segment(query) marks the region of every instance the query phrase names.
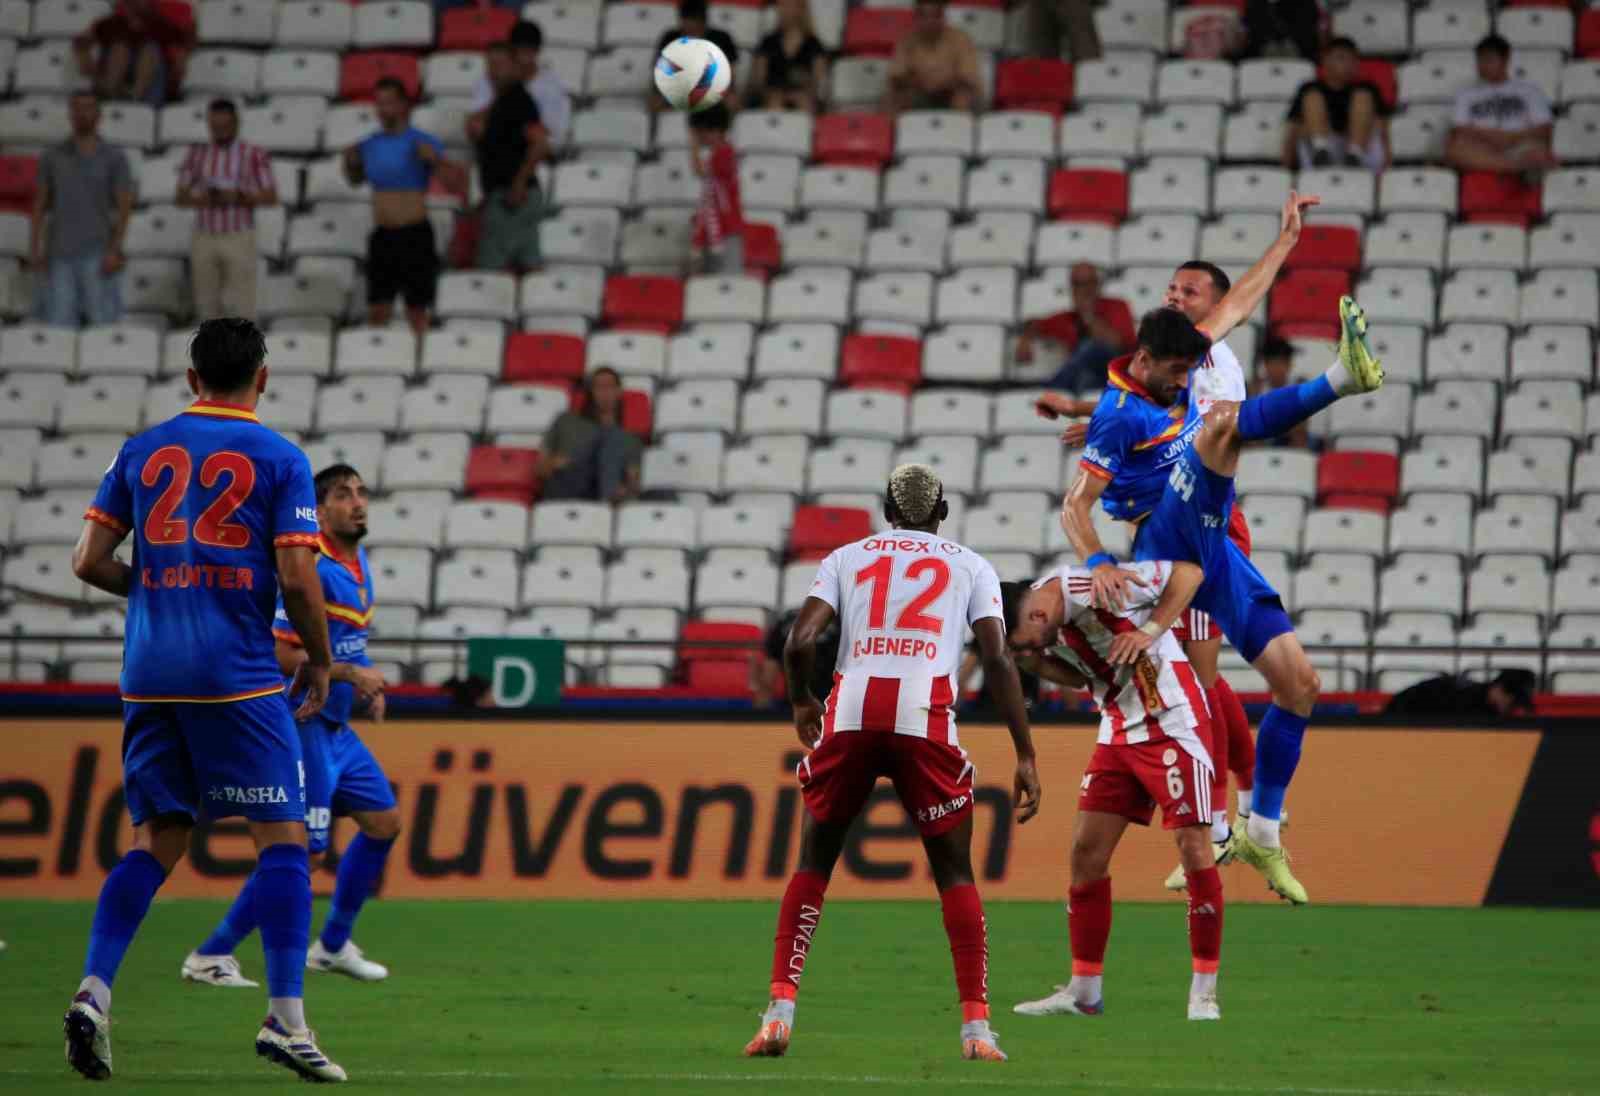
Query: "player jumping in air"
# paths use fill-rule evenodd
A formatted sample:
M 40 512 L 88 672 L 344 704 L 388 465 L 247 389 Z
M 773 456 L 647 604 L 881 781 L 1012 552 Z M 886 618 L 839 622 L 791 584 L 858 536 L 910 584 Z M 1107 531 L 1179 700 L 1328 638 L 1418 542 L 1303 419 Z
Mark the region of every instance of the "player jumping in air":
M 318 473 L 314 482 L 320 531 L 317 562 L 335 660 L 328 700 L 321 712 L 297 723 L 306 771 L 308 845 L 311 856 L 321 858 L 328 850 L 332 818 L 337 814 L 351 814 L 360 830 L 341 856 L 330 913 L 319 938 L 312 943 L 307 964 L 310 970 L 345 974 L 361 982 L 386 979 L 388 968 L 366 958 L 350 938 L 355 919 L 377 882 L 400 829 L 400 818 L 388 778 L 349 722 L 353 709 L 363 708 L 377 721 L 384 715 L 384 678 L 367 656 L 368 626 L 373 610 L 372 576 L 360 541 L 367 533 L 368 490 L 354 467 L 338 463 Z M 183 961 L 183 979 L 218 986 L 248 987 L 257 984 L 243 977 L 233 952 L 257 926 L 254 875 L 209 938 Z M 273 627 L 278 662 L 285 676 L 292 680 L 307 657 L 303 641 L 280 601 Z
M 883 508 L 892 530 L 842 547 L 825 558 L 787 642 L 784 662 L 797 733 L 809 752 L 796 769 L 806 805 L 798 865 L 781 902 L 770 982 L 770 1001 L 760 1029 L 743 1051 L 748 1056 L 784 1055 L 793 1031 L 796 993 L 821 915 L 826 887 L 851 823 L 864 807 L 879 775 L 890 779 L 921 835 L 940 896 L 963 1018 L 960 1031 L 963 1059 L 1005 1061 L 988 1021 L 986 925 L 970 862 L 975 770 L 958 741 L 955 717 L 956 681 L 967 626 L 975 632 L 992 698 L 1009 728 L 1017 758 L 1014 787 L 1019 824 L 1037 814 L 1040 793 L 1029 726 L 1017 672 L 1007 649 L 999 583 L 991 565 L 970 550 L 936 535 L 949 510 L 938 476 L 926 465 L 905 464 L 891 472 Z M 837 614 L 842 626 L 834 686 L 825 706 L 810 691 L 817 639 Z
M 183 855 L 197 817 L 245 816 L 259 855 L 252 885 L 265 956 L 270 1010 L 255 1039 L 256 1052 L 310 1080 L 345 1081 L 346 1073 L 323 1054 L 305 1020 L 302 989 L 311 913 L 302 755 L 294 718 L 316 715 L 328 696 L 332 660 L 317 560 L 316 500 L 306 456 L 259 421 L 254 410 L 268 378 L 261 332 L 245 319 L 218 319 L 202 323 L 190 346 L 189 385 L 199 399 L 187 411 L 128 440 L 105 475 L 72 556 L 80 580 L 129 600 L 121 688 L 124 705 L 123 787 L 134 828 L 133 845 L 104 881 L 91 929 L 82 982 L 65 1017 L 66 1058 L 88 1079 L 107 1079 L 112 1068 L 109 1032 L 112 982 L 155 894 Z M 272 618 L 280 587 L 287 615 L 303 640 L 306 656 L 293 684 L 305 700 L 291 710 L 273 647 Z M 132 533 L 132 566 L 114 558 L 116 547 Z
M 1009 640 L 1021 666 L 1060 684 L 1091 689 L 1102 712 L 1096 748 L 1083 779 L 1072 843 L 1069 930 L 1072 959 L 1072 980 L 1044 999 L 1017 1004 L 1015 1011 L 1024 1015 L 1099 1014 L 1103 1008 L 1101 980 L 1112 915 L 1109 862 L 1129 822 L 1148 826 L 1159 802 L 1165 828 L 1174 832 L 1189 891 L 1188 924 L 1192 969 L 1188 1001 L 1189 1020 L 1220 1020 L 1217 987 L 1223 916 L 1223 891 L 1210 840 L 1211 759 L 1206 748 L 1208 715 L 1197 678 L 1172 630 L 1203 580 L 1195 564 L 1153 562 L 1129 566 L 1131 597 L 1116 611 L 1096 607 L 1090 570 L 1073 565 L 1045 578 L 1017 598 L 1021 608 L 1008 607 Z

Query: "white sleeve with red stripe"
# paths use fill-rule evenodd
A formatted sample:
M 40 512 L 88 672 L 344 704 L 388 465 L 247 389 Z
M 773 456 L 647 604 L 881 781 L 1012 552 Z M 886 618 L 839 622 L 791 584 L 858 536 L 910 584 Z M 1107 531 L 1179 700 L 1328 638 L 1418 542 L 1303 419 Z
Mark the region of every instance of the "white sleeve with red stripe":
M 839 585 L 839 555 L 846 549 L 838 549 L 823 560 L 808 592 L 808 596 L 817 598 L 828 604 L 837 614 L 841 604 L 841 597 Z

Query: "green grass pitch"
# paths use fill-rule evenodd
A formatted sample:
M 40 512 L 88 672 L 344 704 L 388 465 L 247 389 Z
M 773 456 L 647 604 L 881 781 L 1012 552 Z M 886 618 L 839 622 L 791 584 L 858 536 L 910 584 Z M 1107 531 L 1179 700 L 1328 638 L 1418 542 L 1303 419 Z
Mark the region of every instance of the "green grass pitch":
M 739 1054 L 763 1006 L 776 903 L 545 903 L 373 902 L 364 914 L 357 939 L 395 973 L 381 986 L 308 973 L 308 1011 L 326 1049 L 370 1091 L 531 1093 L 952 1092 L 959 1083 L 987 1092 L 1312 1093 L 1330 1096 L 1592 1092 L 1600 1088 L 1600 937 L 1594 912 L 1234 906 L 1227 911 L 1219 1025 L 1186 1022 L 1187 957 L 1181 904 L 1118 904 L 1107 968 L 1107 1013 L 1102 1019 L 1014 1017 L 1009 1007 L 1065 978 L 1065 927 L 1059 905 L 992 901 L 988 907 L 994 1024 L 1012 1061 L 999 1065 L 960 1062 L 953 978 L 936 902 L 831 903 L 825 910 L 801 994 L 795 1040 L 787 1059 L 746 1061 Z M 219 902 L 166 902 L 156 905 L 116 984 L 112 1093 L 137 1094 L 262 1090 L 296 1083 L 252 1055 L 265 992 L 182 985 L 179 963 L 224 909 Z M 85 1087 L 63 1062 L 59 1020 L 78 977 L 89 904 L 1 902 L 0 916 L 0 1092 L 33 1094 Z M 259 942 L 252 938 L 239 952 L 247 974 L 261 977 Z

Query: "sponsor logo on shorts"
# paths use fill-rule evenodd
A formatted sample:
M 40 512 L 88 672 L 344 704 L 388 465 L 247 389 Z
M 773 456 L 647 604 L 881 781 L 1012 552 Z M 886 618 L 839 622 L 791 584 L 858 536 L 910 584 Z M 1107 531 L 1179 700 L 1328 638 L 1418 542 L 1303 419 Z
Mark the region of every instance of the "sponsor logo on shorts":
M 286 790 L 281 786 L 250 786 L 212 785 L 207 793 L 209 799 L 228 803 L 250 805 L 289 803 Z
M 916 812 L 916 817 L 919 822 L 931 822 L 942 818 L 961 810 L 969 801 L 969 796 L 963 794 L 947 802 L 924 808 L 919 808 Z
M 320 832 L 328 830 L 331 825 L 331 808 L 323 807 L 309 808 L 306 813 L 306 825 L 309 830 Z
M 1094 774 L 1090 773 L 1085 773 L 1081 782 L 1081 792 L 1086 794 L 1089 789 Z

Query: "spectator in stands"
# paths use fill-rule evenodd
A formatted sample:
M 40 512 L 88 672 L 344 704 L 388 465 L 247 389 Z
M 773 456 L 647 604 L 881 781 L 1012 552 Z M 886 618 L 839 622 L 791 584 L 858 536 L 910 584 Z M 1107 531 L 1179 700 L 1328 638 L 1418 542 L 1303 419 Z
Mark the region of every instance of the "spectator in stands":
M 728 136 L 731 119 L 725 104 L 719 104 L 690 116 L 691 167 L 701 180 L 701 198 L 694 217 L 691 244 L 696 257 L 695 265 L 705 273 L 732 275 L 742 274 L 744 270 L 744 224 L 739 183 L 737 154 Z
M 113 12 L 90 25 L 73 43 L 79 72 L 92 81 L 94 90 L 102 99 L 132 99 L 157 107 L 179 94 L 188 53 L 195 44 L 194 26 L 180 24 L 161 11 L 156 0 L 120 0 Z
M 1025 13 L 1027 34 L 1031 55 L 1051 59 L 1067 58 L 1076 63 L 1101 59 L 1102 47 L 1094 19 L 1093 0 L 1028 0 Z
M 1466 675 L 1443 675 L 1420 682 L 1393 695 L 1383 714 L 1408 716 L 1499 719 L 1534 716 L 1534 692 L 1538 677 L 1527 669 L 1509 669 L 1502 671 L 1489 683 L 1476 682 Z
M 1108 365 L 1113 359 L 1132 348 L 1135 342 L 1134 323 L 1130 307 L 1121 299 L 1102 296 L 1099 270 L 1090 263 L 1082 262 L 1073 266 L 1069 275 L 1073 301 L 1072 308 L 1027 324 L 1017 342 L 1014 353 L 1017 361 L 1025 363 L 1033 360 L 1036 338 L 1046 338 L 1061 344 L 1067 352 L 1066 360 L 1048 383 L 1049 387 L 1065 390 L 1097 392 L 1106 386 Z
M 1331 39 L 1323 53 L 1320 75 L 1300 86 L 1288 112 L 1283 155 L 1285 166 L 1292 168 L 1348 166 L 1380 171 L 1388 165 L 1387 117 L 1390 112 L 1377 86 L 1370 81 L 1358 79 L 1360 57 L 1356 43 L 1347 37 Z
M 1295 351 L 1291 343 L 1279 336 L 1271 336 L 1265 342 L 1261 349 L 1262 360 L 1255 379 L 1251 383 L 1249 394 L 1255 396 L 1280 389 L 1291 387 L 1299 381 L 1293 375 L 1293 359 Z M 1309 431 L 1307 423 L 1303 422 L 1286 433 L 1268 443 L 1276 446 L 1305 448 L 1309 446 Z
M 680 0 L 678 9 L 679 25 L 662 33 L 655 48 L 658 54 L 671 41 L 680 37 L 690 37 L 708 40 L 720 48 L 728 60 L 736 79 L 739 50 L 728 31 L 708 25 L 708 0 Z M 648 100 L 651 111 L 656 112 L 672 108 L 653 85 L 653 74 Z M 731 89 L 726 101 L 732 109 L 736 102 L 736 89 Z
M 787 638 L 799 614 L 799 609 L 790 609 L 781 615 L 768 631 L 764 639 L 763 651 L 751 654 L 749 680 L 753 706 L 758 710 L 783 704 L 786 699 L 782 657 Z M 814 696 L 827 697 L 833 690 L 833 676 L 840 640 L 840 628 L 836 615 L 818 638 L 811 685 Z
M 571 94 L 555 71 L 540 65 L 543 36 L 540 27 L 534 22 L 523 20 L 514 25 L 506 41 L 511 50 L 512 58 L 526 89 L 536 106 L 551 149 L 559 149 L 565 141 L 569 129 L 572 111 Z M 467 122 L 467 137 L 476 145 L 481 139 L 489 110 L 498 93 L 491 78 L 488 74 L 477 82 L 473 92 L 472 111 Z
M 37 317 L 45 323 L 65 327 L 112 324 L 122 319 L 121 272 L 126 264 L 122 248 L 134 201 L 133 181 L 125 153 L 99 138 L 100 103 L 92 92 L 78 92 L 68 101 L 71 138 L 45 151 L 40 160 L 30 233 L 30 261 L 38 283 Z
M 587 377 L 581 409 L 565 411 L 556 418 L 544 436 L 538 474 L 543 483 L 543 499 L 579 499 L 619 502 L 638 495 L 643 445 L 640 439 L 625 429 L 621 422 L 623 390 L 619 373 L 608 367 L 597 368 Z
M 539 230 L 544 204 L 536 173 L 537 165 L 551 155 L 539 108 L 522 80 L 510 43 L 497 43 L 488 50 L 488 72 L 498 92 L 487 113 L 477 152 L 480 182 L 484 192 L 483 224 L 476 251 L 475 265 L 481 269 L 536 268 L 541 265 Z
M 1510 43 L 1498 35 L 1490 35 L 1478 43 L 1475 54 L 1480 82 L 1455 93 L 1453 125 L 1446 144 L 1445 160 L 1460 171 L 1482 171 L 1522 175 L 1532 185 L 1544 169 L 1557 165 L 1551 146 L 1553 124 L 1551 105 L 1535 83 L 1509 78 Z
M 1322 13 L 1315 0 L 1246 0 L 1244 11 L 1246 41 L 1242 56 L 1253 58 L 1268 57 L 1298 57 L 1314 62 L 1318 60 L 1321 45 Z
M 238 139 L 239 119 L 235 103 L 221 97 L 210 103 L 207 120 L 212 142 L 192 147 L 178 175 L 177 204 L 197 210 L 191 249 L 191 275 L 197 321 L 229 316 L 255 319 L 258 254 L 253 208 L 278 204 L 278 197 L 268 152 Z
M 752 98 L 759 108 L 771 110 L 799 110 L 816 114 L 827 77 L 826 49 L 815 35 L 808 0 L 776 0 L 778 27 L 762 39 L 757 48 L 751 80 Z
M 410 324 L 420 338 L 428 328 L 440 267 L 434 231 L 427 215 L 426 194 L 435 173 L 448 188 L 465 193 L 468 176 L 464 169 L 446 158 L 440 139 L 410 126 L 411 99 L 403 83 L 388 76 L 376 84 L 374 105 L 381 129 L 343 153 L 343 169 L 352 186 L 369 183 L 373 190 L 374 229 L 369 238 L 367 261 L 368 293 L 368 323 L 385 327 L 390 321 L 394 297 L 403 296 Z
M 918 0 L 914 7 L 915 17 L 912 31 L 898 43 L 890 65 L 888 91 L 884 109 L 891 114 L 907 110 L 934 109 L 973 110 L 977 107 L 980 82 L 977 52 L 973 39 L 963 31 L 945 23 L 945 0 Z

